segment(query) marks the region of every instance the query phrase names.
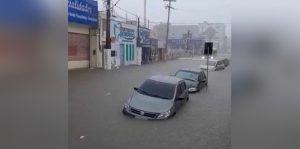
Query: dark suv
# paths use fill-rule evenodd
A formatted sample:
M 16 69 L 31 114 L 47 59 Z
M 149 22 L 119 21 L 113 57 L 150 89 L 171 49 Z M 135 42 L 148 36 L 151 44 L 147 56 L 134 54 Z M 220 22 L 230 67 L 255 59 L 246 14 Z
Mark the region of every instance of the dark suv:
M 200 69 L 179 69 L 175 74 L 175 76 L 184 80 L 187 86 L 189 92 L 197 92 L 201 90 L 202 88 L 207 86 L 207 80 L 206 75 L 204 71 Z

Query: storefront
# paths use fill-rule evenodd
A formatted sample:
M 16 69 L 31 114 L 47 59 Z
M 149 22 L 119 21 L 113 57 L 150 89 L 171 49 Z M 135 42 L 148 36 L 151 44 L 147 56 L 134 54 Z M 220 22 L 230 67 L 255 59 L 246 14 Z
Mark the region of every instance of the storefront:
M 139 28 L 140 41 L 139 46 L 142 47 L 142 64 L 146 64 L 150 62 L 151 60 L 151 46 L 150 33 L 150 29 L 142 27 Z
M 68 58 L 68 69 L 83 68 L 89 68 L 96 66 L 94 62 L 97 57 L 101 58 L 103 56 L 99 56 L 99 47 L 97 43 L 98 38 L 96 33 L 98 26 L 98 2 L 91 0 L 68 0 Z
M 111 20 L 111 30 L 112 52 L 115 54 L 112 56 L 116 57 L 116 65 L 118 66 L 137 65 L 138 65 L 139 50 L 138 49 L 136 45 L 137 35 L 137 26 L 126 24 L 122 22 L 114 20 Z
M 159 56 L 158 43 L 158 39 L 152 38 L 150 38 L 151 44 L 151 56 L 150 60 L 151 62 L 155 62 L 159 60 Z

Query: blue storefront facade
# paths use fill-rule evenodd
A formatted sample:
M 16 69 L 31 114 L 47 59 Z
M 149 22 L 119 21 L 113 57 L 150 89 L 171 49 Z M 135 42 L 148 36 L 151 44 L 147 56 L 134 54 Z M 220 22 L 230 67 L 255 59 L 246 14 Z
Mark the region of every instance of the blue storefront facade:
M 91 0 L 68 0 L 68 69 L 95 67 L 95 59 L 101 59 L 102 56 L 99 55 L 99 48 L 97 45 L 97 38 L 95 34 L 98 27 L 99 22 L 98 15 L 99 17 L 98 10 L 98 2 Z
M 150 56 L 152 55 L 151 52 L 151 45 L 150 32 L 151 30 L 147 28 L 143 27 L 141 27 L 139 28 L 139 32 L 140 42 L 138 44 L 141 48 L 142 46 L 142 64 L 146 64 L 150 62 L 152 57 Z
M 68 0 L 68 22 L 70 23 L 74 23 L 86 25 L 88 26 L 97 28 L 98 26 L 98 5 L 97 1 L 89 0 Z

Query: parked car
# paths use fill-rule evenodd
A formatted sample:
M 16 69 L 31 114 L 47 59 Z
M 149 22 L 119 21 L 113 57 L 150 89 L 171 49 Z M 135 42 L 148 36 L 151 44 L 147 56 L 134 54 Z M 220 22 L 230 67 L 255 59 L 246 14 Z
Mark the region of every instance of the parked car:
M 185 81 L 179 78 L 170 76 L 153 76 L 142 83 L 142 84 L 139 88 L 135 88 L 131 96 L 128 100 L 124 105 L 123 110 L 123 114 L 132 117 L 144 119 L 167 119 L 175 115 L 180 108 L 185 103 L 189 100 L 189 95 L 188 91 L 186 87 Z
M 208 61 L 208 70 L 211 71 L 217 71 L 225 69 L 225 65 L 221 60 L 211 59 Z M 202 60 L 202 64 L 200 65 L 200 69 L 205 70 L 207 70 L 207 62 L 206 60 Z
M 179 69 L 175 74 L 175 76 L 184 80 L 187 86 L 189 92 L 196 92 L 200 91 L 203 87 L 207 86 L 207 80 L 206 75 L 204 71 L 200 69 Z
M 230 63 L 229 59 L 225 58 L 221 60 L 224 64 L 225 67 L 228 67 Z

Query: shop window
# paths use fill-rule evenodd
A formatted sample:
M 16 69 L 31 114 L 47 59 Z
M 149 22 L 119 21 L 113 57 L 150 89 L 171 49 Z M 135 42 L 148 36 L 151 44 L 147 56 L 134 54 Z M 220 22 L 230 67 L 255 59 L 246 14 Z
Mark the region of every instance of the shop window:
M 125 49 L 126 53 L 126 61 L 128 61 L 128 57 L 129 57 L 128 51 L 129 49 L 127 43 L 126 46 L 126 51 Z
M 131 61 L 131 45 L 129 43 L 128 47 L 129 45 L 129 61 Z
M 133 45 L 131 45 L 131 61 L 133 61 L 134 55 L 134 51 L 133 53 L 134 48 L 133 50 Z
M 130 45 L 132 46 L 132 61 L 134 60 L 134 56 L 135 54 L 134 55 L 135 51 L 134 53 L 135 48 L 134 50 L 134 45 Z

